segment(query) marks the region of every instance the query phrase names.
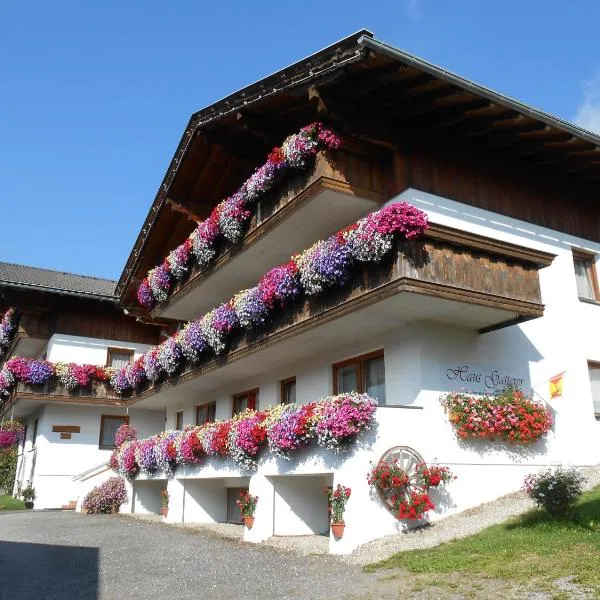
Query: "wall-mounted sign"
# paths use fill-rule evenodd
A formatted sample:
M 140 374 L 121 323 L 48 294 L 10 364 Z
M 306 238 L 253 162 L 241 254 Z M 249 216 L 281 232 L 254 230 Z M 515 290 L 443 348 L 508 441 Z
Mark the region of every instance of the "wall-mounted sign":
M 66 425 L 52 425 L 52 432 L 57 433 L 65 434 L 80 433 L 80 426 Z M 63 438 L 61 435 L 61 439 L 69 439 L 71 438 Z
M 460 365 L 446 370 L 446 379 L 462 384 L 460 386 L 468 389 L 476 387 L 491 390 L 502 388 L 510 386 L 518 388 L 522 388 L 524 382 L 523 378 L 514 376 L 506 373 L 500 370 L 477 370 L 467 365 Z

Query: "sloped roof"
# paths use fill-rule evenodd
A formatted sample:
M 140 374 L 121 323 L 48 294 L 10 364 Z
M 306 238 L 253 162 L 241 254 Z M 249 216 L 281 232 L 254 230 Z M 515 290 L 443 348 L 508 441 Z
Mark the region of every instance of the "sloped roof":
M 0 262 L 0 287 L 35 288 L 39 290 L 72 295 L 96 297 L 114 300 L 116 281 L 34 267 L 4 262 Z

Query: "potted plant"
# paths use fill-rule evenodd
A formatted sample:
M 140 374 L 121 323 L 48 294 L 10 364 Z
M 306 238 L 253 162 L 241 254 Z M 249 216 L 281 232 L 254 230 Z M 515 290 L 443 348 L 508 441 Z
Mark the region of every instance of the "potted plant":
M 31 481 L 28 481 L 26 486 L 19 492 L 24 502 L 26 509 L 33 509 L 35 497 L 35 491 L 32 485 Z
M 161 502 L 160 515 L 163 517 L 167 517 L 168 513 L 169 501 L 169 496 L 168 491 L 166 488 L 162 488 L 164 489 L 161 489 Z
M 343 517 L 346 504 L 351 494 L 351 489 L 340 484 L 339 483 L 335 489 L 327 489 L 328 501 L 328 507 L 330 518 L 332 533 L 336 539 L 343 537 L 345 527 L 345 523 Z
M 241 493 L 236 501 L 239 508 L 245 524 L 249 529 L 252 528 L 254 521 L 254 515 L 258 499 L 258 496 L 252 496 L 247 491 Z

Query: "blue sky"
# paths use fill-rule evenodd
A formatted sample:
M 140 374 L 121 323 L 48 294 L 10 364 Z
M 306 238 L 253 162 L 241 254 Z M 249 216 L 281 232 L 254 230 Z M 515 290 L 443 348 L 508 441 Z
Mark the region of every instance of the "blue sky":
M 482 2 L 478 0 L 432 0 L 284 2 L 117 1 L 89 2 L 0 0 L 0 197 L 1 217 L 0 260 L 117 279 L 191 113 L 227 94 L 364 27 L 372 30 L 376 37 L 476 81 L 562 117 L 600 131 L 600 3 L 596 0 Z

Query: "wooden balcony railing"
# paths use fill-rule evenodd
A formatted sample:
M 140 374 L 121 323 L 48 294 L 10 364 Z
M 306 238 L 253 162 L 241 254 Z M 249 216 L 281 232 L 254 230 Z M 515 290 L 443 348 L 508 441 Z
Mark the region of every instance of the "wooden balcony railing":
M 135 401 L 184 380 L 193 378 L 229 362 L 259 351 L 267 346 L 328 322 L 395 295 L 403 293 L 414 294 L 440 299 L 438 306 L 442 318 L 449 301 L 453 302 L 453 315 L 457 324 L 472 326 L 465 310 L 463 319 L 460 310 L 456 311 L 456 302 L 488 308 L 477 313 L 481 331 L 491 329 L 542 316 L 544 309 L 541 298 L 538 270 L 550 264 L 554 257 L 549 254 L 439 226 L 433 225 L 422 239 L 400 244 L 380 263 L 359 265 L 355 268 L 349 281 L 343 287 L 329 290 L 279 314 L 260 331 L 241 332 L 232 341 L 227 352 L 217 358 L 208 355 L 202 363 L 185 366 L 180 374 L 151 387 L 137 390 L 131 399 Z M 422 318 L 415 311 L 415 318 Z

